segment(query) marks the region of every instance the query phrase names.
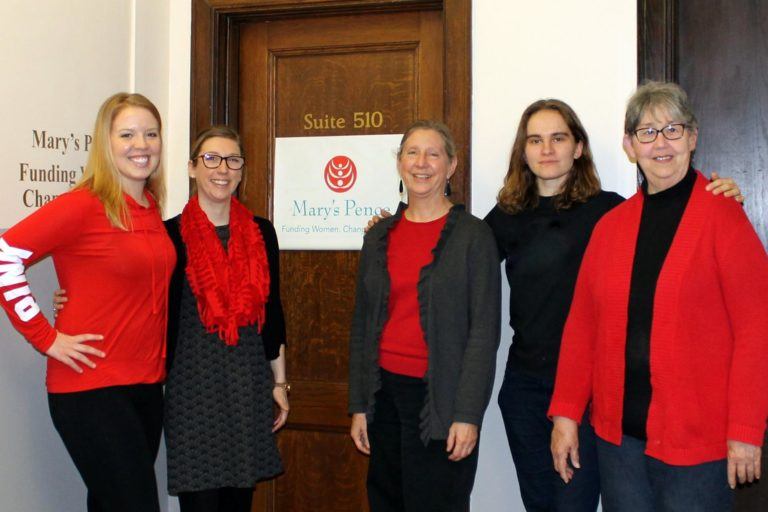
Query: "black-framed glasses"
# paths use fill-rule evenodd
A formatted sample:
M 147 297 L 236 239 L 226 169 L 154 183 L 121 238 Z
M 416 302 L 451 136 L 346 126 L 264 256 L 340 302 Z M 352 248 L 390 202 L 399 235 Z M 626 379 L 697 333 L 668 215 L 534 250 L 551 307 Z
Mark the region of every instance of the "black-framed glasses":
M 651 143 L 655 141 L 660 133 L 668 140 L 677 140 L 683 137 L 685 129 L 687 125 L 683 123 L 671 123 L 661 129 L 650 127 L 635 130 L 634 134 L 640 143 Z
M 223 156 L 211 153 L 204 153 L 194 158 L 200 158 L 206 168 L 213 169 L 218 168 L 222 161 L 224 160 L 228 169 L 233 170 L 241 170 L 245 164 L 245 160 L 244 157 L 235 155 L 224 157 Z

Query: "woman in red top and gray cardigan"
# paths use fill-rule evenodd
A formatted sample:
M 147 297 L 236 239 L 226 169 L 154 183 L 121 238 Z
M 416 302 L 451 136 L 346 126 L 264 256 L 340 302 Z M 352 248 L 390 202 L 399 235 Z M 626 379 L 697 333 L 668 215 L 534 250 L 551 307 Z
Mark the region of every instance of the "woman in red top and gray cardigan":
M 645 179 L 640 192 L 605 215 L 594 231 L 581 266 L 573 302 L 564 332 L 554 395 L 548 412 L 554 419 L 552 451 L 556 469 L 567 483 L 578 464 L 577 424 L 588 401 L 592 400 L 591 421 L 598 437 L 598 452 L 604 508 L 608 511 L 730 510 L 731 487 L 760 477 L 760 449 L 768 412 L 768 256 L 742 208 L 735 202 L 705 192 L 706 179 L 690 165 L 699 129 L 685 94 L 676 84 L 651 82 L 638 88 L 628 104 L 625 125 L 624 148 L 632 160 L 636 161 Z
M 463 512 L 467 507 L 477 464 L 477 443 L 480 425 L 492 391 L 496 352 L 499 341 L 500 291 L 498 254 L 490 227 L 448 200 L 450 189 L 448 182 L 456 167 L 455 147 L 447 129 L 442 123 L 419 121 L 405 132 L 398 153 L 398 169 L 408 194 L 408 206 L 402 204 L 395 215 L 379 222 L 366 236 L 362 250 L 350 344 L 349 411 L 352 415 L 351 435 L 359 451 L 371 455 L 368 478 L 368 495 L 371 511 Z

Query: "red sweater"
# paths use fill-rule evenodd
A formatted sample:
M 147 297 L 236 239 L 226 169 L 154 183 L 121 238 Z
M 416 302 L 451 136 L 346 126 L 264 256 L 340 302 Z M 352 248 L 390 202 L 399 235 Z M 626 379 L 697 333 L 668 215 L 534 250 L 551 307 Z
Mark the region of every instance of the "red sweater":
M 419 223 L 410 221 L 403 215 L 401 219 L 390 232 L 387 253 L 387 268 L 390 279 L 390 292 L 388 302 L 388 317 L 381 336 L 379 365 L 386 370 L 398 374 L 421 378 L 425 376 L 428 366 L 428 350 L 421 324 L 421 319 L 417 288 L 422 268 L 433 261 L 433 252 L 447 219 L 447 215 L 430 222 Z
M 128 232 L 111 226 L 100 201 L 88 191 L 79 189 L 64 194 L 41 208 L 4 233 L 0 239 L 0 301 L 15 328 L 38 350 L 44 353 L 54 341 L 57 330 L 72 335 L 88 333 L 103 335 L 105 340 L 91 343 L 106 353 L 105 359 L 91 357 L 98 367 L 93 370 L 82 365 L 82 375 L 50 357 L 47 363 L 47 389 L 54 393 L 79 391 L 117 385 L 160 382 L 164 377 L 165 341 L 167 314 L 168 282 L 175 263 L 175 252 L 162 223 L 157 206 L 148 194 L 151 207 L 143 208 L 126 195 L 132 225 Z M 24 273 L 25 267 L 51 254 L 60 286 L 68 291 L 69 302 L 57 317 L 55 329 L 42 314 L 28 287 Z
M 652 397 L 648 413 L 646 454 L 673 465 L 692 465 L 727 457 L 727 438 L 761 446 L 768 413 L 768 256 L 740 205 L 729 199 L 705 192 L 706 180 L 700 173 L 660 274 L 655 295 L 650 347 Z M 640 192 L 605 215 L 596 226 L 582 263 L 573 301 L 564 332 L 554 394 L 548 414 L 579 420 L 590 398 L 592 402 L 591 422 L 600 438 L 615 444 L 621 444 L 625 349 L 630 278 L 644 197 Z

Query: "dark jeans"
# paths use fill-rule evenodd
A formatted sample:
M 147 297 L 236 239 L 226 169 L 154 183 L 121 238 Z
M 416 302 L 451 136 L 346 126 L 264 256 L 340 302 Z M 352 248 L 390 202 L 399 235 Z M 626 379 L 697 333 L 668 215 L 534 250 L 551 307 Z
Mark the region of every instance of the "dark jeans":
M 162 426 L 162 384 L 136 385 L 107 387 L 81 392 L 48 394 L 49 408 L 53 423 L 64 443 L 88 490 L 87 505 L 89 512 L 159 512 L 158 490 L 155 478 L 154 465 L 159 446 Z
M 579 457 L 581 469 L 576 469 L 571 483 L 565 484 L 554 469 L 550 446 L 552 423 L 546 415 L 553 392 L 553 382 L 519 373 L 507 368 L 498 399 L 525 509 L 529 512 L 594 512 L 597 508 L 600 495 L 600 477 L 595 446 L 595 435 L 585 413 L 579 431 Z
M 673 466 L 644 454 L 646 441 L 624 435 L 620 447 L 598 438 L 597 443 L 602 485 L 604 512 L 726 512 L 731 510 L 733 494 L 727 483 L 727 463 L 725 459 L 691 466 Z
M 371 453 L 368 476 L 368 495 L 371 512 L 465 512 L 468 507 L 478 460 L 478 447 L 464 460 L 454 462 L 449 460 L 445 440 L 431 440 L 426 447 L 420 439 L 419 414 L 424 405 L 426 385 L 421 379 L 399 375 L 382 370 L 382 387 L 375 395 L 375 412 L 373 420 L 368 426 Z
M 254 489 L 250 488 L 244 488 L 224 487 L 226 488 L 211 489 L 199 491 L 187 492 L 183 492 L 178 495 L 181 512 L 251 512 L 252 502 Z

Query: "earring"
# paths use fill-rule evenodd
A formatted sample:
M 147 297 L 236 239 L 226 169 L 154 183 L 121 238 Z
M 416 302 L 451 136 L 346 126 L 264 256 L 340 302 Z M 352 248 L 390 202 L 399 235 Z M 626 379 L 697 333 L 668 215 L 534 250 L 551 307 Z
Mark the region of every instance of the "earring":
M 444 191 L 444 195 L 446 196 L 450 196 L 452 192 L 450 184 L 450 179 L 446 180 L 446 183 Z
M 402 178 L 399 183 L 399 193 L 402 195 L 404 191 L 404 188 Z

